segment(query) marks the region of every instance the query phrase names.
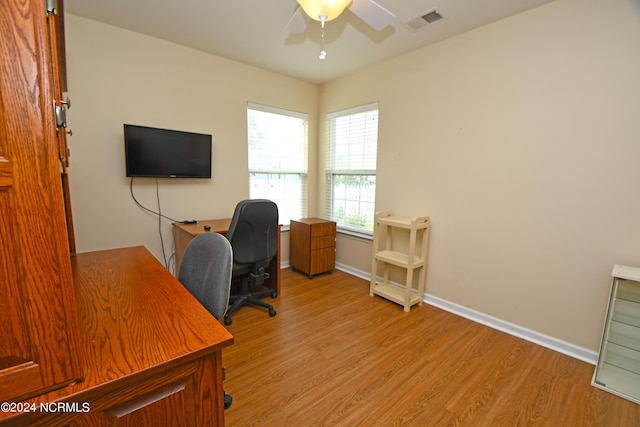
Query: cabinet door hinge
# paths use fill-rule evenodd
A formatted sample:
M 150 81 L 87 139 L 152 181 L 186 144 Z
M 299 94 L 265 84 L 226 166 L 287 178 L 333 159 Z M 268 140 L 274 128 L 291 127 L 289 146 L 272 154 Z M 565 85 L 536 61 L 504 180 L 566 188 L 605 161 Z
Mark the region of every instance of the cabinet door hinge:
M 58 11 L 58 1 L 56 0 L 46 0 L 46 10 L 48 15 L 57 15 Z
M 56 126 L 58 128 L 63 127 L 61 128 L 65 128 L 67 127 L 67 123 L 66 108 L 63 106 L 54 105 L 55 116 Z

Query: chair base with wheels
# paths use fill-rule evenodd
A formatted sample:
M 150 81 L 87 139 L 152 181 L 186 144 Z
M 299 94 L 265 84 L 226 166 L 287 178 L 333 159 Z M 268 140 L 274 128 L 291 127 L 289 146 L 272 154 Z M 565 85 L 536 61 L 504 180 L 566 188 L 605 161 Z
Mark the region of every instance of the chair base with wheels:
M 224 404 L 224 408 L 225 410 L 229 408 L 233 402 L 233 400 L 232 396 L 223 391 L 224 395 L 224 401 L 223 399 Z M 222 367 L 223 373 L 223 382 L 226 378 L 226 368 Z
M 249 288 L 263 285 L 265 280 L 269 278 L 270 274 L 265 272 L 265 268 L 261 266 L 257 267 L 254 265 L 234 265 L 233 272 L 233 276 L 242 276 L 239 285 L 239 293 L 231 296 L 230 301 L 230 305 L 224 317 L 224 324 L 229 326 L 232 322 L 231 315 L 241 307 L 246 305 L 250 305 L 267 308 L 270 317 L 274 317 L 277 313 L 273 306 L 259 298 L 269 295 L 274 299 L 277 298 L 277 291 L 272 289 L 257 291 L 259 292 L 250 292 Z

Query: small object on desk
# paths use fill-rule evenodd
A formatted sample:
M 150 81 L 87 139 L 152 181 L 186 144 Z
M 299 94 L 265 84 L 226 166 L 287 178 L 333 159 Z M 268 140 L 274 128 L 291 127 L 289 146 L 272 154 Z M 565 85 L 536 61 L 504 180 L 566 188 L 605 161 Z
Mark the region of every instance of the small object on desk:
M 198 222 L 195 220 L 184 220 L 183 223 L 186 224 L 195 224 Z
M 204 225 L 203 227 L 205 231 L 209 231 L 211 230 L 211 226 L 209 225 Z

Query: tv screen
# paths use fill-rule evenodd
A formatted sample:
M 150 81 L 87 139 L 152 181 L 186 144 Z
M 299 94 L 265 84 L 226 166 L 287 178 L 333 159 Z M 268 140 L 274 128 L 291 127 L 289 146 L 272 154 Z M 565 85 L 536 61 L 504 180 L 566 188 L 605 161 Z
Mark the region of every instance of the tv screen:
M 183 178 L 211 178 L 212 135 L 124 124 L 124 133 L 126 168 L 126 177 L 160 177 Z

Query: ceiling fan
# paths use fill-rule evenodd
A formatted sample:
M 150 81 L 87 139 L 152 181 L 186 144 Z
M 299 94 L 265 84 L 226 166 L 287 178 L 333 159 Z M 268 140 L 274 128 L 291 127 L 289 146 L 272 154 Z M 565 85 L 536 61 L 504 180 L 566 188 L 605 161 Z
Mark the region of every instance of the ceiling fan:
M 308 18 L 320 21 L 323 27 L 326 21 L 330 21 L 341 15 L 343 11 L 347 8 L 371 27 L 377 31 L 381 30 L 392 23 L 396 16 L 373 0 L 297 0 L 299 5 L 285 28 L 286 33 L 297 34 L 305 31 L 308 23 Z

